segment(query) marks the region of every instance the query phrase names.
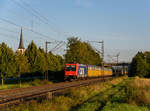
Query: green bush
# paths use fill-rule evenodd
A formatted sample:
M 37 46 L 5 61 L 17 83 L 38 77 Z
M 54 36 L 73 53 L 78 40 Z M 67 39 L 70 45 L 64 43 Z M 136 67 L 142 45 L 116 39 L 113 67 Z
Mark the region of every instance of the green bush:
M 149 111 L 150 109 L 146 107 L 139 107 L 135 105 L 126 104 L 124 103 L 125 104 L 115 103 L 107 103 L 105 107 L 104 107 L 102 111 Z

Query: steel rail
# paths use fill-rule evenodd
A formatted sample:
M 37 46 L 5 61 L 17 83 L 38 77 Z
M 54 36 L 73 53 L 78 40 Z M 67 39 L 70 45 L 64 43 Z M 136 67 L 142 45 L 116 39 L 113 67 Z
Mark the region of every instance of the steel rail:
M 7 106 L 8 105 L 16 104 L 24 102 L 28 100 L 30 100 L 41 97 L 52 96 L 55 92 L 59 91 L 64 90 L 75 87 L 86 86 L 94 83 L 101 82 L 104 80 L 101 78 L 97 78 L 95 79 L 91 79 L 79 81 L 66 83 L 67 82 L 58 83 L 50 85 L 46 85 L 37 87 L 33 86 L 35 87 L 24 88 L 8 90 L 0 91 L 0 108 L 3 107 Z M 112 79 L 112 77 L 106 77 L 105 80 Z

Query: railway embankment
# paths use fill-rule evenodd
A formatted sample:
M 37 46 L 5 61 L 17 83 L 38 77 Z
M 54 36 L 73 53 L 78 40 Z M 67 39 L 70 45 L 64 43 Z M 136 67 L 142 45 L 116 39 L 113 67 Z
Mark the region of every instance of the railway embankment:
M 118 98 L 114 95 L 118 95 L 124 90 L 124 86 L 126 83 L 126 81 L 133 81 L 133 79 L 130 80 L 128 77 L 118 77 L 120 78 L 115 78 L 111 80 L 94 84 L 87 86 L 75 88 L 68 89 L 63 95 L 58 96 L 54 96 L 53 98 L 45 100 L 39 103 L 40 102 L 33 101 L 29 103 L 31 104 L 21 104 L 17 107 L 11 108 L 11 111 L 32 111 L 30 110 L 37 111 L 74 111 L 96 111 L 104 109 L 111 100 L 115 100 L 114 96 L 115 97 Z M 8 110 L 10 110 L 9 108 Z
M 65 82 L 57 83 L 49 85 L 50 84 L 44 85 L 36 86 L 24 88 L 20 88 L 8 90 L 1 90 L 0 93 L 0 108 L 6 108 L 6 106 L 10 106 L 9 107 L 13 105 L 17 105 L 22 103 L 31 101 L 35 99 L 42 99 L 42 100 L 46 98 L 52 98 L 57 95 L 58 97 L 60 94 L 63 95 L 65 91 L 66 93 L 68 89 L 77 88 L 92 85 L 90 84 L 95 84 L 101 82 L 101 83 L 105 81 L 109 81 L 113 79 L 112 77 L 105 77 L 103 78 L 96 78 L 84 80 L 75 81 L 71 82 Z

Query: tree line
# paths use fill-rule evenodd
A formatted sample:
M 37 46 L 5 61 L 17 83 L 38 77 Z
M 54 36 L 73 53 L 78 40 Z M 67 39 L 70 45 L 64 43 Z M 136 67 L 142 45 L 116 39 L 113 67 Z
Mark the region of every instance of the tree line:
M 39 46 L 39 49 L 33 41 L 28 45 L 28 46 L 24 54 L 18 53 L 20 52 L 15 52 L 4 43 L 0 44 L 0 76 L 2 80 L 2 84 L 3 82 L 3 78 L 10 77 L 17 77 L 21 75 L 22 74 L 44 74 L 46 70 L 57 71 L 59 71 L 63 69 L 64 65 L 64 60 L 61 56 L 57 55 L 54 55 L 54 54 L 50 52 L 47 54 L 45 53 L 44 49 L 40 48 Z M 47 61 L 46 59 L 47 57 Z
M 62 56 L 58 55 L 56 55 L 51 52 L 46 53 L 43 48 L 38 47 L 32 40 L 31 42 L 26 49 L 24 54 L 18 53 L 20 52 L 15 52 L 4 43 L 1 43 L 0 46 L 0 77 L 3 81 L 3 78 L 12 77 L 18 77 L 19 75 L 26 74 L 37 74 L 39 73 L 44 75 L 47 69 L 48 71 L 54 72 L 63 71 L 64 69 L 65 63 L 78 63 L 96 65 L 101 65 L 101 58 L 99 54 L 95 51 L 89 43 L 85 42 L 83 42 L 76 37 L 70 37 L 72 38 L 68 38 L 67 49 L 66 54 Z
M 129 76 L 133 76 L 146 77 L 150 77 L 150 52 L 148 51 L 144 52 L 139 52 L 133 57 L 130 67 L 130 71 Z

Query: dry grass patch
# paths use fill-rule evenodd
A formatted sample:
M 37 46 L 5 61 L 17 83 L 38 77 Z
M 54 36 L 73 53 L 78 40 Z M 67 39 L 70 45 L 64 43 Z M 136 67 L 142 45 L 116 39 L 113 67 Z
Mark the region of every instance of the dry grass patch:
M 116 85 L 123 80 L 128 79 L 128 76 L 125 76 L 121 77 L 117 77 L 108 83 L 115 85 Z
M 139 88 L 141 88 L 150 87 L 150 79 L 142 78 L 136 77 L 134 81 L 134 85 Z
M 128 100 L 129 103 L 140 105 L 150 105 L 150 79 L 136 77 L 133 82 L 130 82 L 126 84 L 126 92 L 128 96 L 126 97 L 130 98 Z

